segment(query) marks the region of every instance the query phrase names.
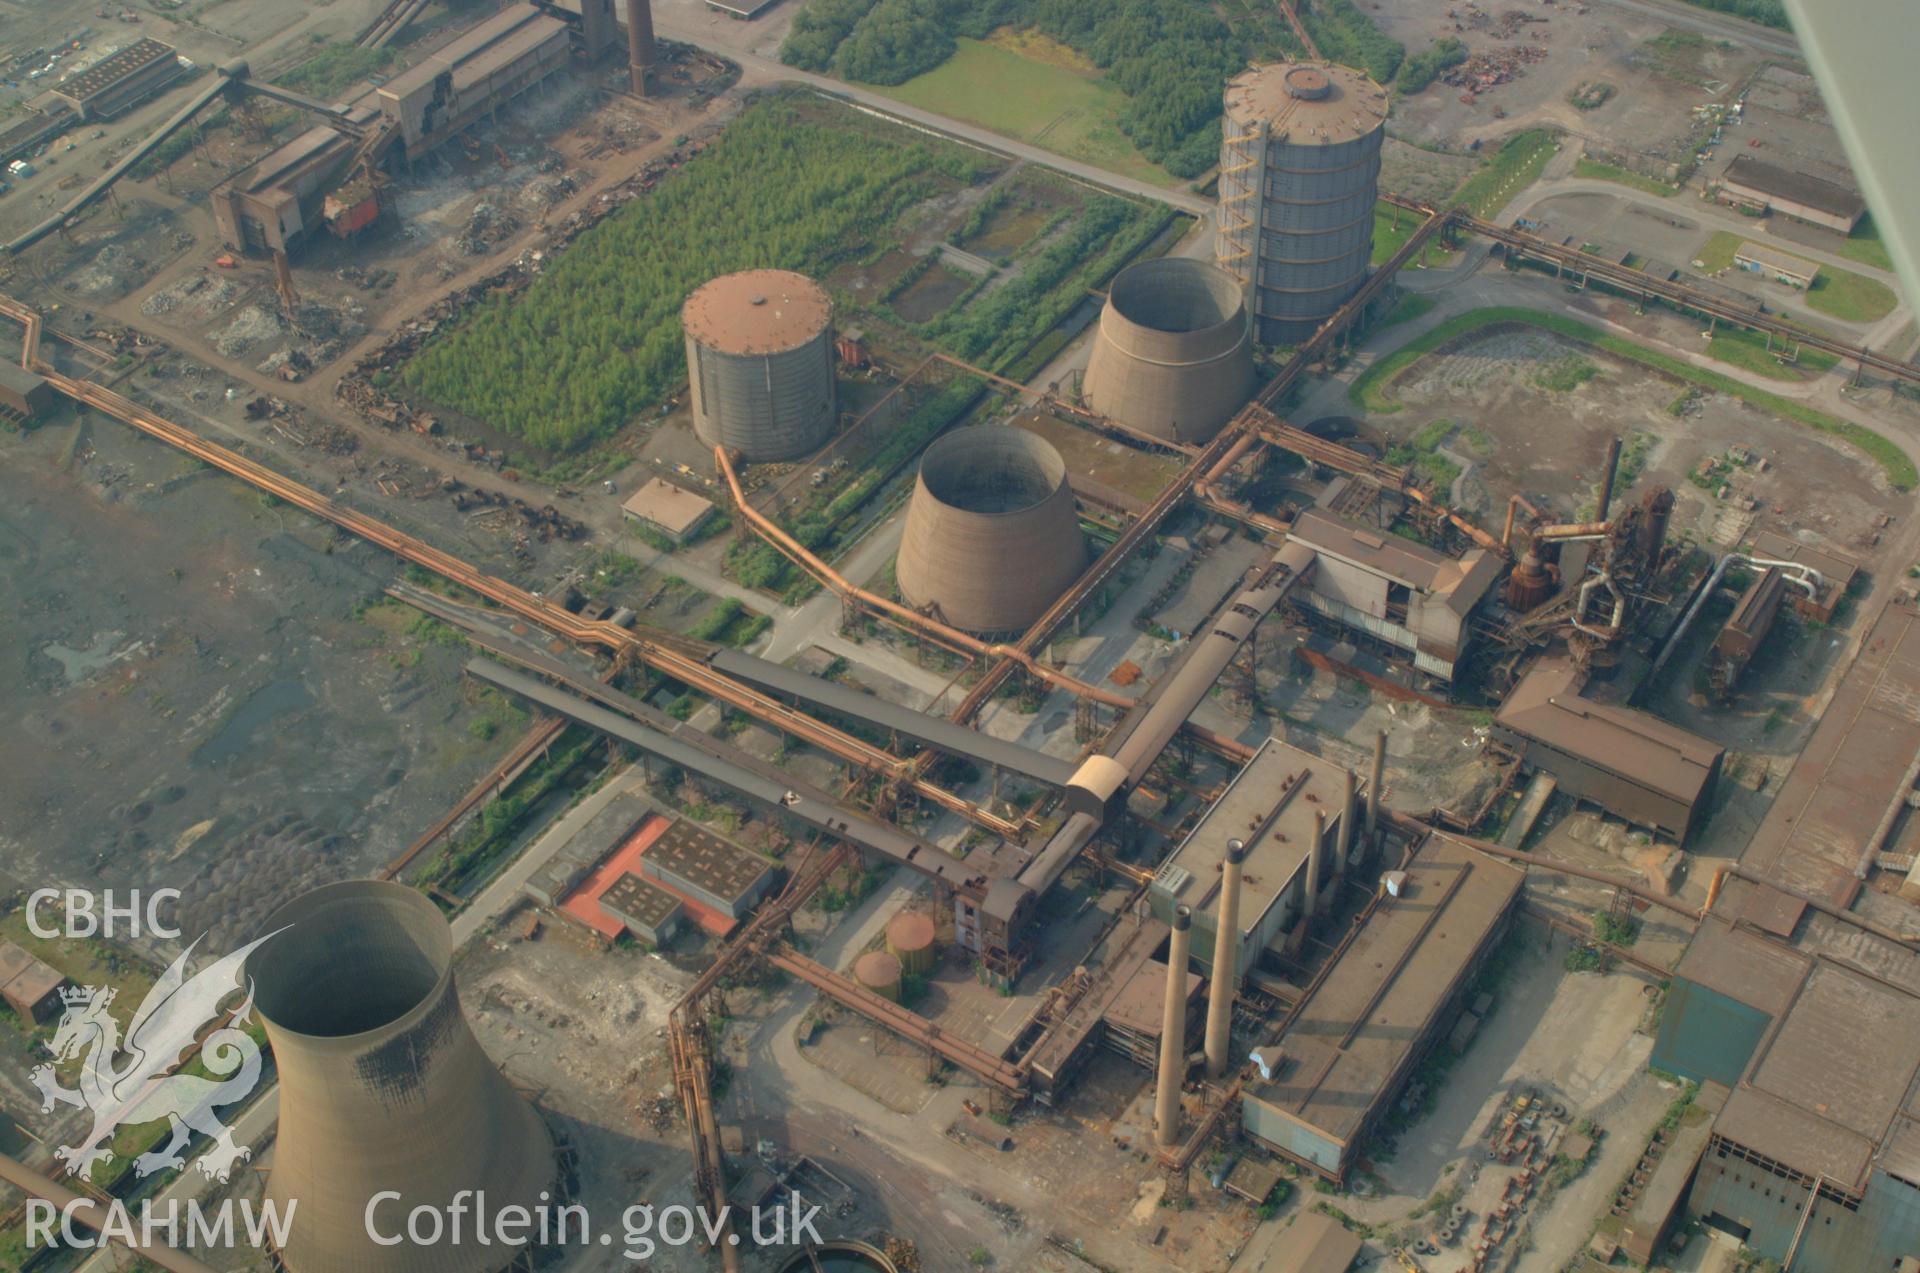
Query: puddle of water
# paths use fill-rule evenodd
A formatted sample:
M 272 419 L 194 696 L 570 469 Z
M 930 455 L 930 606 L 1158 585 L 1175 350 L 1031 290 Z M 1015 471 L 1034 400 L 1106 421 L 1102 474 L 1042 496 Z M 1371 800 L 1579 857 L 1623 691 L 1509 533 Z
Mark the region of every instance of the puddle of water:
M 250 696 L 229 718 L 217 734 L 196 750 L 195 759 L 204 765 L 216 765 L 249 749 L 255 734 L 278 718 L 313 705 L 315 699 L 299 679 L 291 677 L 272 680 Z
M 42 649 L 45 654 L 59 663 L 68 685 L 78 683 L 130 654 L 133 647 L 116 652 L 114 646 L 125 633 L 117 632 L 101 633 L 89 646 L 76 648 L 57 643 L 50 643 Z

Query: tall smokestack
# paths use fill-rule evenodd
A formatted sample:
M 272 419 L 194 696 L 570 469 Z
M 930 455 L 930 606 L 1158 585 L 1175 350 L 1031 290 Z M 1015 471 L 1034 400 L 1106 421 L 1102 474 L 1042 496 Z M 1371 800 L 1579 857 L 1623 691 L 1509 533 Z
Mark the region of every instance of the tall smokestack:
M 280 1258 L 289 1273 L 498 1273 L 521 1253 L 510 1245 L 478 1243 L 470 1223 L 461 1241 L 381 1246 L 373 1235 L 404 1233 L 410 1211 L 426 1206 L 445 1219 L 458 1199 L 471 1208 L 482 1193 L 488 1211 L 539 1205 L 556 1178 L 553 1146 L 543 1123 L 494 1066 L 470 1031 L 455 991 L 450 928 L 436 906 L 414 889 L 390 882 L 357 879 L 311 890 L 278 910 L 265 927 L 276 934 L 250 955 L 245 968 L 279 1073 L 279 1127 L 265 1196 L 293 1219 Z M 386 1190 L 398 1197 L 375 1201 Z
M 1324 809 L 1315 809 L 1314 830 L 1307 857 L 1307 865 L 1305 910 L 1309 916 L 1317 915 L 1320 909 L 1321 884 L 1320 879 L 1326 817 Z
M 1384 773 L 1387 743 L 1387 732 L 1382 730 L 1377 732 L 1370 776 L 1366 796 L 1366 819 L 1365 826 L 1368 853 L 1372 851 L 1375 839 Z
M 1244 842 L 1236 838 L 1228 841 L 1217 920 L 1218 928 L 1211 972 L 1212 976 L 1205 1031 L 1206 1072 L 1210 1078 L 1218 1078 L 1228 1070 L 1231 1047 L 1232 1010 L 1237 996 L 1238 912 L 1244 860 L 1246 849 Z
M 1156 1143 L 1163 1149 L 1177 1144 L 1180 1130 L 1180 1091 L 1186 1059 L 1186 1012 L 1191 916 L 1191 908 L 1180 904 L 1174 913 L 1168 961 L 1169 973 L 1166 987 L 1155 1106 Z
M 649 0 L 627 0 L 627 7 L 631 89 L 637 96 L 648 97 L 655 56 L 654 31 Z
M 1594 521 L 1603 522 L 1607 520 L 1622 446 L 1620 437 L 1616 435 L 1610 440 Z
M 1353 824 L 1358 812 L 1355 801 L 1357 779 L 1352 768 L 1346 768 L 1343 775 L 1343 800 L 1340 813 L 1334 869 L 1336 882 L 1344 879 L 1349 864 L 1348 857 L 1351 849 Z

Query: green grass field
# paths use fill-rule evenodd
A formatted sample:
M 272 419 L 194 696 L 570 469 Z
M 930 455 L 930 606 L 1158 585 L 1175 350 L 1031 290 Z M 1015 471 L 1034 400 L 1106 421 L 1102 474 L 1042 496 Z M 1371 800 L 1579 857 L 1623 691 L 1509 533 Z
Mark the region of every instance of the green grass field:
M 1705 351 L 1710 357 L 1772 379 L 1793 382 L 1800 382 L 1831 369 L 1838 361 L 1835 356 L 1819 350 L 1803 348 L 1794 363 L 1784 363 L 1768 349 L 1766 335 L 1731 326 L 1717 328 Z M 1775 347 L 1780 348 L 1780 342 L 1776 340 Z
M 1680 187 L 1661 181 L 1627 169 L 1589 159 L 1583 156 L 1574 163 L 1573 173 L 1575 177 L 1603 180 L 1620 184 L 1661 197 L 1670 197 L 1679 193 Z
M 1488 218 L 1498 212 L 1515 196 L 1538 179 L 1557 148 L 1554 136 L 1545 130 L 1535 129 L 1513 136 L 1492 158 L 1465 181 L 1448 201 L 1448 206 L 1464 206 L 1477 217 Z
M 1389 393 L 1393 381 L 1424 356 L 1465 335 L 1494 326 L 1517 323 L 1534 326 L 1650 368 L 1695 386 L 1736 397 L 1759 409 L 1844 440 L 1880 466 L 1892 487 L 1905 491 L 1920 483 L 1920 471 L 1895 442 L 1879 433 L 1713 371 L 1709 371 L 1570 318 L 1517 307 L 1494 307 L 1465 313 L 1443 323 L 1376 361 L 1349 387 L 1349 396 L 1358 407 L 1375 414 L 1389 414 L 1403 408 Z
M 985 128 L 1130 177 L 1172 188 L 1183 183 L 1141 154 L 1116 123 L 1126 106 L 1126 95 L 1098 75 L 1027 57 L 998 44 L 962 38 L 953 57 L 937 68 L 897 86 L 865 86 L 922 109 L 970 122 Z
M 1385 204 L 1377 204 L 1375 210 L 1375 226 L 1371 262 L 1375 266 L 1382 265 L 1398 252 L 1421 223 L 1422 218 L 1416 213 Z M 1408 264 L 1432 267 L 1450 264 L 1457 253 L 1444 247 L 1437 236 L 1429 240 L 1417 258 Z
M 1894 268 L 1889 254 L 1870 214 L 1862 218 L 1853 232 L 1842 244 L 1838 250 L 1841 255 L 1866 266 L 1890 273 Z
M 1891 313 L 1899 301 L 1889 287 L 1863 275 L 1821 264 L 1819 274 L 1804 300 L 1808 308 L 1849 322 L 1873 322 Z M 1731 267 L 1744 236 L 1728 231 L 1715 231 L 1697 256 L 1706 272 L 1715 273 Z M 1884 254 L 1884 248 L 1876 236 L 1869 239 L 1849 239 L 1841 250 L 1853 260 L 1857 253 L 1847 250 L 1857 244 L 1868 245 Z

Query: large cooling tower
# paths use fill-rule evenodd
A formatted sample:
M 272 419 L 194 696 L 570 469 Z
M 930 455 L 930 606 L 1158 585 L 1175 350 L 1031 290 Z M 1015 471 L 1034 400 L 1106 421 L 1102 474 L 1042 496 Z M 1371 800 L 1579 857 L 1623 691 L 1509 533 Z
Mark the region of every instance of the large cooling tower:
M 471 1034 L 454 989 L 451 931 L 435 904 L 411 888 L 396 883 L 355 880 L 316 888 L 279 909 L 265 927 L 276 934 L 249 957 L 246 969 L 279 1073 L 279 1121 L 266 1194 L 294 1216 L 281 1259 L 292 1273 L 495 1273 L 515 1260 L 517 1249 L 474 1242 L 470 1223 L 463 1242 L 375 1244 L 365 1216 L 374 1195 L 395 1189 L 402 1197 L 375 1206 L 373 1228 L 384 1237 L 403 1232 L 409 1211 L 429 1205 L 443 1215 L 462 1190 L 482 1191 L 490 1215 L 510 1205 L 534 1207 L 557 1177 L 552 1142 L 536 1113 L 508 1084 Z
M 924 452 L 897 559 L 896 580 L 902 596 L 916 608 L 931 609 L 956 627 L 982 633 L 1024 631 L 1066 590 L 1086 565 L 1086 550 L 1064 464 L 1057 451 L 1039 436 L 1011 426 L 989 425 L 958 428 L 937 440 Z
M 1213 264 L 1186 258 L 1162 258 L 1133 265 L 1115 277 L 1104 307 L 1085 380 L 1085 397 L 1090 408 L 1124 425 L 1165 439 L 1193 443 L 1209 441 L 1251 396 L 1254 377 L 1251 341 L 1241 289 L 1233 277 Z
M 1368 272 L 1388 101 L 1385 91 L 1364 73 L 1326 62 L 1256 66 L 1230 81 L 1225 94 L 1216 249 L 1217 262 L 1249 290 L 1258 341 L 1270 345 L 1300 344 L 1360 288 Z
M 831 300 L 818 283 L 796 272 L 768 269 L 724 275 L 701 286 L 687 300 L 682 311 L 696 435 L 710 446 L 725 446 L 749 461 L 792 460 L 818 449 L 832 436 L 837 421 Z

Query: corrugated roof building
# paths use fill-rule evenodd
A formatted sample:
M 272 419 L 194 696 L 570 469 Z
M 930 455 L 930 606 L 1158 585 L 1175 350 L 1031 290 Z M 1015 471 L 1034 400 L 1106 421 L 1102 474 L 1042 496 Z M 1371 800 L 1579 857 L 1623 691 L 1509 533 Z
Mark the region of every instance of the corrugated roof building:
M 1524 872 L 1437 831 L 1426 838 L 1410 857 L 1398 896 L 1381 889 L 1275 1043 L 1279 1055 L 1270 1078 L 1245 1089 L 1242 1113 L 1247 1132 L 1291 1160 L 1329 1179 L 1342 1180 L 1365 1142 L 1423 1056 L 1445 1037 L 1479 968 L 1504 933 L 1524 882 Z
M 1847 234 L 1851 232 L 1867 209 L 1859 193 L 1826 180 L 1771 164 L 1747 155 L 1739 155 L 1728 165 L 1719 182 L 1719 200 L 1763 212 L 1771 211 Z
M 1469 617 L 1489 593 L 1501 570 L 1500 558 L 1478 547 L 1457 559 L 1400 536 L 1379 533 L 1319 510 L 1308 510 L 1296 519 L 1287 537 L 1314 550 L 1320 560 L 1303 598 L 1318 612 L 1410 652 L 1417 669 L 1449 681 L 1471 638 Z
M 1495 736 L 1520 754 L 1528 766 L 1553 774 L 1562 790 L 1635 824 L 1683 842 L 1695 827 L 1722 764 L 1723 748 L 1645 712 L 1592 700 L 1581 694 L 1584 677 L 1564 655 L 1538 659 L 1501 706 L 1494 717 Z

